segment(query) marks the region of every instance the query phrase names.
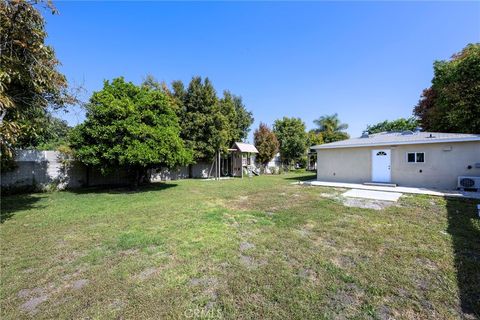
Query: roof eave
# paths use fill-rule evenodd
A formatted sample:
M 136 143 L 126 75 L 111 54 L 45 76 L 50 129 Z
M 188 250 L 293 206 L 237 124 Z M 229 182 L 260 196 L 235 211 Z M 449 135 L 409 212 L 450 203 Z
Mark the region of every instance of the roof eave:
M 310 148 L 310 149 L 315 150 L 329 149 L 348 148 L 370 147 L 377 146 L 387 146 L 406 145 L 421 144 L 444 143 L 468 142 L 480 141 L 480 137 L 473 137 L 469 138 L 445 139 L 435 139 L 431 141 L 408 141 L 392 142 L 394 141 L 386 142 L 382 142 L 366 144 L 361 144 L 339 145 L 327 145 L 329 144 L 321 145 L 317 145 Z

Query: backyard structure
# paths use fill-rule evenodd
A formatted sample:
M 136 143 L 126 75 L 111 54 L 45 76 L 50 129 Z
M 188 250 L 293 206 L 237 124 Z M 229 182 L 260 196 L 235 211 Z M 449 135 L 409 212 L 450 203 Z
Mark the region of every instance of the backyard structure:
M 397 184 L 403 186 L 453 189 L 457 187 L 457 180 L 459 176 L 467 176 L 480 177 L 480 135 L 472 134 L 461 134 L 405 131 L 407 132 L 385 132 L 371 135 L 365 134 L 360 137 L 312 147 L 317 153 L 317 180 L 323 181 L 357 183 L 376 182 Z
M 254 155 L 258 153 L 258 151 L 254 145 L 240 142 L 235 142 L 233 146 L 229 149 L 230 153 L 229 156 L 226 160 L 227 167 L 225 172 L 234 177 L 243 177 L 244 170 L 249 171 L 253 167 L 255 163 L 254 159 Z M 227 166 L 230 161 L 230 167 Z
M 44 189 L 50 186 L 60 189 L 70 189 L 90 186 L 113 185 L 124 185 L 129 183 L 130 179 L 128 175 L 124 170 L 116 169 L 104 176 L 97 168 L 89 168 L 78 161 L 66 159 L 64 155 L 57 151 L 21 150 L 17 150 L 16 165 L 12 171 L 2 172 L 0 181 L 2 188 L 32 188 Z M 254 165 L 254 155 L 258 152 L 253 145 L 239 142 L 234 144 L 227 155 L 220 159 L 221 176 L 243 176 L 243 170 L 251 170 Z M 208 178 L 216 176 L 213 171 L 215 164 L 215 160 L 213 163 L 201 162 L 188 166 L 179 167 L 171 169 L 164 168 L 150 169 L 151 182 L 183 179 L 188 178 Z

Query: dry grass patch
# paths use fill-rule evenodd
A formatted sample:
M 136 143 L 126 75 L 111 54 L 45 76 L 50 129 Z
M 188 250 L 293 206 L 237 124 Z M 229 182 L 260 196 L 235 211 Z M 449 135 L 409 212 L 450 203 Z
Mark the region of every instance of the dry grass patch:
M 1 225 L 1 269 L 0 306 L 2 319 L 38 318 L 147 319 L 209 318 L 236 319 L 389 319 L 452 319 L 478 317 L 479 302 L 480 224 L 475 215 L 476 202 L 420 196 L 403 196 L 397 204 L 379 210 L 344 206 L 339 190 L 290 184 L 297 179 L 305 178 L 300 174 L 207 182 L 190 180 L 156 184 L 136 192 L 117 190 L 91 190 L 2 197 L 2 208 L 9 216 Z

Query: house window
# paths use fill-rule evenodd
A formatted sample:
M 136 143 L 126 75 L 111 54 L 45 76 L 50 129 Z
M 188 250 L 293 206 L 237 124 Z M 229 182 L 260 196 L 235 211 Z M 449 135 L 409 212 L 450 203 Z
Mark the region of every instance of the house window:
M 425 157 L 423 152 L 410 152 L 412 153 L 407 153 L 407 162 L 410 163 L 424 163 L 425 161 Z
M 424 161 L 424 153 L 416 153 L 416 162 L 419 162 L 423 163 Z

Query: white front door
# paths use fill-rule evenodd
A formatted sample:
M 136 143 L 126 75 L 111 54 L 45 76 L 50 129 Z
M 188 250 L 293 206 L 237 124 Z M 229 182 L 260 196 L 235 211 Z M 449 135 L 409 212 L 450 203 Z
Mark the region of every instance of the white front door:
M 391 149 L 382 149 L 380 150 L 372 150 L 372 182 L 391 182 Z

